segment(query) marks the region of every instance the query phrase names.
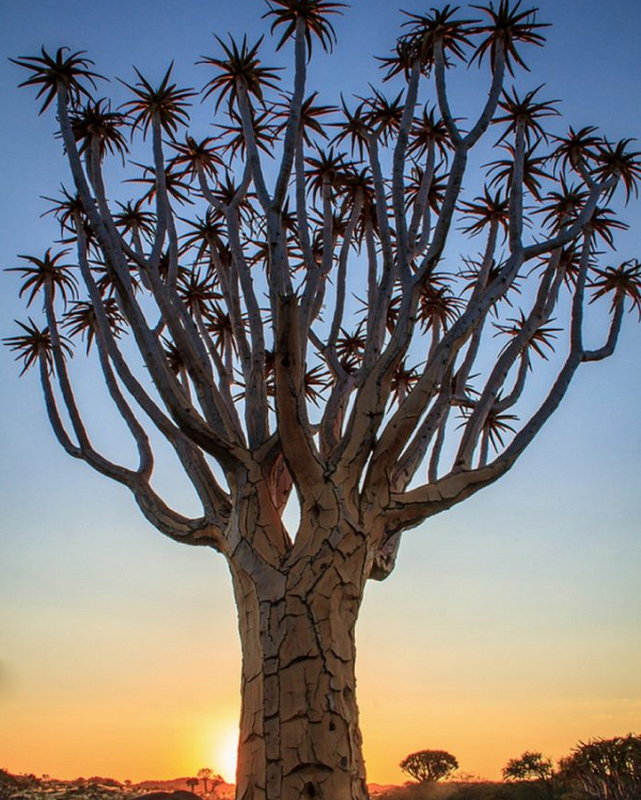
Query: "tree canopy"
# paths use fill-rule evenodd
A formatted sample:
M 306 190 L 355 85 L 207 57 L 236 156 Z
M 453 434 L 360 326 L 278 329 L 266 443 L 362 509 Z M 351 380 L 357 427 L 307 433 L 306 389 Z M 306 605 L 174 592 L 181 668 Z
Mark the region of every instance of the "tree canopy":
M 641 795 L 641 736 L 630 733 L 626 736 L 615 737 L 610 739 L 597 739 L 584 743 L 580 742 L 571 755 L 559 762 L 561 776 L 579 785 L 587 797 L 602 800 L 634 800 Z
M 450 776 L 459 766 L 456 757 L 444 750 L 422 750 L 409 755 L 400 762 L 401 769 L 413 778 L 421 783 L 432 783 Z
M 610 201 L 634 197 L 641 169 L 630 139 L 612 143 L 593 126 L 551 136 L 543 125 L 559 114 L 556 101 L 505 84 L 524 63 L 524 48 L 542 45 L 545 26 L 530 11 L 503 1 L 462 20 L 450 5 L 423 16 L 408 13 L 394 52 L 381 60 L 385 81 L 407 87 L 389 98 L 377 87 L 370 96 L 333 107 L 304 92 L 313 39 L 327 50 L 336 38 L 333 23 L 341 3 L 273 3 L 266 14 L 281 46 L 295 43 L 294 88 L 282 93 L 280 71 L 262 64 L 259 44 L 217 38 L 219 52 L 199 59 L 205 71 L 202 98 L 227 117 L 216 135 L 197 139 L 185 130 L 196 91 L 173 83 L 171 65 L 157 86 L 136 71 L 136 80 L 123 82 L 133 97 L 116 110 L 97 92 L 101 80 L 87 55 L 65 50 L 15 60 L 29 75 L 22 85 L 37 88 L 41 114 L 55 103 L 75 185 L 51 201 L 66 246 L 56 252 L 21 256 L 22 294 L 29 305 L 42 296 L 47 323 L 25 322 L 8 342 L 25 368 L 38 364 L 53 428 L 66 451 L 131 489 L 146 516 L 172 538 L 225 549 L 224 534 L 234 500 L 230 476 L 258 454 L 275 512 L 280 515 L 294 487 L 302 504 L 309 504 L 321 474 L 339 475 L 348 492 L 358 492 L 386 524 L 376 562 L 380 566 L 401 531 L 466 498 L 509 469 L 559 403 L 579 365 L 612 354 L 626 309 L 641 311 L 640 268 L 635 259 L 599 264 L 600 248 L 612 248 L 620 223 Z M 68 364 L 74 338 L 97 350 L 107 386 L 140 454 L 137 468 L 114 463 L 93 448 L 75 400 Z M 204 516 L 190 520 L 169 508 L 152 488 L 153 452 L 139 412 L 172 444 L 203 505 Z M 491 66 L 487 101 L 477 119 L 462 125 L 448 98 L 447 75 L 457 62 Z M 134 164 L 142 191 L 130 201 L 111 203 L 103 174 L 106 160 L 126 156 L 132 136 L 152 140 L 152 164 Z M 524 398 L 538 361 L 546 361 L 565 336 L 567 352 L 544 400 L 534 412 Z M 497 153 L 475 195 L 462 191 L 471 150 L 495 130 Z M 603 342 L 592 348 L 583 341 L 588 305 L 609 299 L 610 326 Z M 135 341 L 154 387 L 152 392 L 123 356 L 123 336 Z M 483 246 L 466 252 L 449 243 L 457 229 Z M 426 77 L 435 80 L 432 97 L 418 99 Z M 205 463 L 210 456 L 220 462 L 227 485 Z
M 543 756 L 540 752 L 530 751 L 526 751 L 520 757 L 511 759 L 507 763 L 502 772 L 504 780 L 513 780 L 517 781 L 526 780 L 548 780 L 552 777 L 554 770 L 551 759 Z

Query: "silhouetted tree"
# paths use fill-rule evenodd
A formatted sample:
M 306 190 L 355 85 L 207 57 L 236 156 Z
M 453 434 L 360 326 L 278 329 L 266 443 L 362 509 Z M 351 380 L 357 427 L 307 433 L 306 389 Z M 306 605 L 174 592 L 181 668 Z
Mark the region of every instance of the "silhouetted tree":
M 197 774 L 198 778 L 202 780 L 203 784 L 203 790 L 205 794 L 214 790 L 216 786 L 223 782 L 222 777 L 210 768 L 200 768 Z
M 456 758 L 445 750 L 422 750 L 409 755 L 398 764 L 402 770 L 416 780 L 422 783 L 430 783 L 438 781 L 451 775 L 459 766 Z
M 192 791 L 195 791 L 196 786 L 199 784 L 199 779 L 195 777 L 191 777 L 186 780 L 186 784 L 189 786 Z
M 544 758 L 540 752 L 525 751 L 519 758 L 510 759 L 502 771 L 504 780 L 523 780 L 542 779 L 550 777 L 553 773 L 553 766 L 550 758 Z
M 587 797 L 597 800 L 638 800 L 641 796 L 641 736 L 630 734 L 624 737 L 617 737 L 610 739 L 598 739 L 585 743 L 580 743 L 570 756 L 560 762 L 560 772 L 563 777 L 578 784 Z
M 260 43 L 217 39 L 217 52 L 201 58 L 205 76 L 202 98 L 224 119 L 216 136 L 197 137 L 185 131 L 195 91 L 177 86 L 170 67 L 158 85 L 138 73 L 126 84 L 131 98 L 117 110 L 98 94 L 99 77 L 85 53 L 61 49 L 15 60 L 36 88 L 43 112 L 54 106 L 74 189 L 64 189 L 52 208 L 62 230 L 63 249 L 22 257 L 23 294 L 29 306 L 42 299 L 45 320 L 20 323 L 20 331 L 8 340 L 25 370 L 37 366 L 52 431 L 68 454 L 128 488 L 148 521 L 176 541 L 219 551 L 229 562 L 243 648 L 238 796 L 255 800 L 299 800 L 302 796 L 363 799 L 367 794 L 355 691 L 355 626 L 367 579 L 384 580 L 393 570 L 402 533 L 490 485 L 513 466 L 556 409 L 582 363 L 597 362 L 613 354 L 626 308 L 641 311 L 641 266 L 634 260 L 598 265 L 618 229 L 624 227 L 608 203 L 632 195 L 641 171 L 629 140 L 613 144 L 592 127 L 550 138 L 542 124 L 559 113 L 535 91 L 520 93 L 504 84 L 524 66 L 523 47 L 542 45 L 544 27 L 533 11 L 511 0 L 474 7 L 465 17 L 453 6 L 407 15 L 393 52 L 381 61 L 387 80 L 397 85 L 390 99 L 379 89 L 338 110 L 307 94 L 307 73 L 315 45 L 330 51 L 336 39 L 332 21 L 343 4 L 327 0 L 270 0 L 266 15 L 280 47 L 293 46 L 294 70 L 291 91 L 282 93 L 279 72 L 261 62 Z M 97 357 L 108 393 L 137 449 L 137 464 L 127 467 L 94 447 L 75 394 L 70 359 L 73 338 L 84 338 L 87 357 Z M 193 518 L 174 510 L 158 495 L 150 478 L 155 468 L 153 436 L 165 438 L 190 479 L 203 512 Z M 103 169 L 108 160 L 127 154 L 129 135 L 150 142 L 150 163 L 138 166 L 131 185 L 141 187 L 137 198 L 111 203 Z M 459 63 L 489 68 L 487 101 L 475 120 L 450 105 L 448 73 Z M 470 153 L 489 130 L 497 132 L 497 156 L 478 184 L 467 177 Z M 537 359 L 548 359 L 554 343 L 566 337 L 546 394 L 538 383 L 534 412 L 527 392 Z M 601 345 L 590 348 L 583 339 L 589 303 L 605 298 L 610 311 Z M 478 255 L 456 255 L 458 231 L 483 239 Z M 301 522 L 292 536 L 282 519 L 293 493 Z M 436 105 L 422 99 L 423 88 L 432 78 Z M 484 185 L 479 194 L 466 194 L 462 185 Z
M 510 759 L 502 770 L 502 774 L 505 781 L 540 781 L 546 788 L 547 792 L 550 797 L 554 797 L 554 768 L 551 759 L 543 756 L 541 752 L 526 751 L 518 758 Z

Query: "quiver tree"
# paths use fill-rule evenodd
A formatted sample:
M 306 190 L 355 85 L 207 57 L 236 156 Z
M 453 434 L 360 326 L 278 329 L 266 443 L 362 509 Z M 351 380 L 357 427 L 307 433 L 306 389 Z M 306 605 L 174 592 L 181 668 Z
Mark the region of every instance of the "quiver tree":
M 25 369 L 37 366 L 52 429 L 65 451 L 130 489 L 145 518 L 174 541 L 215 549 L 228 561 L 237 602 L 243 658 L 237 797 L 271 800 L 317 797 L 363 800 L 366 790 L 355 691 L 355 627 L 366 581 L 392 573 L 402 533 L 489 485 L 508 471 L 561 402 L 578 367 L 613 353 L 626 310 L 641 310 L 641 267 L 633 259 L 612 266 L 608 256 L 619 222 L 611 205 L 634 195 L 641 168 L 629 140 L 612 144 L 593 127 L 551 136 L 543 126 L 559 114 L 555 102 L 510 84 L 523 65 L 523 47 L 542 45 L 544 25 L 518 3 L 474 7 L 468 18 L 450 6 L 421 15 L 407 14 L 392 55 L 381 59 L 386 86 L 338 107 L 322 105 L 305 84 L 314 48 L 332 49 L 340 4 L 321 0 L 271 0 L 266 16 L 279 49 L 294 48 L 293 86 L 260 60 L 261 43 L 217 38 L 214 55 L 201 56 L 202 98 L 217 120 L 216 135 L 199 138 L 186 130 L 197 91 L 174 84 L 170 67 L 158 85 L 139 73 L 123 83 L 130 96 L 119 108 L 100 96 L 101 79 L 84 52 L 59 51 L 15 59 L 47 110 L 53 106 L 73 185 L 52 201 L 64 244 L 56 251 L 19 257 L 27 305 L 43 304 L 44 322 L 29 319 L 8 342 Z M 94 447 L 74 390 L 73 340 L 81 338 L 87 357 L 97 359 L 110 397 L 138 453 L 135 465 L 118 463 Z M 168 443 L 193 487 L 203 511 L 193 518 L 173 509 L 153 488 L 154 450 L 160 437 Z M 463 122 L 448 93 L 448 71 L 465 62 L 489 70 L 487 96 L 477 118 Z M 104 166 L 146 146 L 150 163 L 133 162 L 137 195 L 115 197 Z M 473 149 L 489 138 L 499 150 L 474 190 L 462 191 Z M 589 310 L 602 327 L 593 343 L 584 334 Z M 300 520 L 292 532 L 282 519 L 292 499 Z M 545 360 L 533 401 L 527 390 Z
M 206 795 L 214 791 L 219 784 L 223 782 L 222 778 L 219 774 L 215 773 L 213 769 L 209 768 L 202 768 L 198 770 L 197 776 L 203 782 L 203 793 Z
M 610 739 L 599 739 L 584 743 L 579 743 L 571 755 L 561 761 L 559 765 L 561 777 L 579 786 L 586 797 L 601 800 L 633 800 L 641 795 L 641 736 L 629 734 L 627 736 Z

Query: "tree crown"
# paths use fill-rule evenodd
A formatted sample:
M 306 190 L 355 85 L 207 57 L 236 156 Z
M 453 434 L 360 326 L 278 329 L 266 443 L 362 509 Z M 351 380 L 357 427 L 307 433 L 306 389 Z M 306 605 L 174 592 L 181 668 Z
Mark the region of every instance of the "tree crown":
M 459 766 L 457 759 L 451 754 L 443 750 L 422 750 L 408 755 L 399 765 L 403 771 L 421 783 L 429 783 L 438 781 L 451 775 Z
M 152 524 L 179 541 L 206 544 L 229 554 L 233 509 L 248 483 L 263 482 L 262 505 L 273 526 L 272 557 L 281 562 L 297 545 L 280 520 L 293 493 L 306 511 L 317 506 L 320 484 L 371 534 L 371 576 L 388 575 L 400 532 L 465 499 L 508 471 L 559 404 L 580 364 L 607 358 L 615 348 L 626 309 L 641 312 L 641 272 L 636 258 L 613 262 L 609 254 L 622 223 L 613 204 L 635 198 L 641 165 L 629 138 L 613 143 L 592 126 L 553 135 L 547 128 L 558 116 L 557 101 L 543 98 L 541 86 L 523 91 L 504 84 L 524 66 L 522 51 L 545 42 L 535 10 L 510 1 L 475 7 L 468 17 L 451 5 L 422 14 L 407 14 L 391 56 L 380 60 L 392 93 L 373 87 L 368 95 L 330 107 L 306 90 L 313 41 L 331 50 L 342 4 L 317 0 L 274 0 L 266 13 L 280 50 L 293 44 L 294 76 L 291 90 L 283 92 L 280 69 L 263 64 L 264 42 L 216 38 L 218 52 L 199 61 L 209 71 L 200 94 L 220 120 L 214 135 L 199 137 L 186 130 L 197 91 L 176 84 L 171 63 L 157 85 L 136 69 L 137 82 L 123 84 L 131 96 L 114 112 L 108 99 L 92 97 L 98 76 L 85 53 L 58 52 L 14 59 L 44 100 L 43 111 L 56 102 L 59 130 L 75 185 L 52 203 L 66 249 L 22 257 L 29 265 L 18 267 L 29 304 L 42 297 L 46 326 L 31 322 L 7 341 L 26 368 L 38 364 L 55 435 L 67 451 L 129 487 Z M 139 452 L 135 467 L 113 462 L 94 450 L 74 394 L 70 345 L 62 332 L 86 339 L 86 354 L 99 360 L 107 389 Z M 202 503 L 202 516 L 189 519 L 171 508 L 153 491 L 154 435 L 168 440 Z M 464 127 L 452 107 L 448 76 L 460 64 L 490 62 L 485 105 Z M 128 198 L 107 187 L 105 165 L 150 140 L 150 163 L 131 162 L 136 173 L 124 185 L 140 189 Z M 471 150 L 496 132 L 498 153 L 467 191 Z M 527 394 L 534 372 L 549 384 L 544 400 L 534 410 Z M 587 346 L 588 317 L 602 326 L 601 345 Z M 130 343 L 140 354 L 129 360 Z

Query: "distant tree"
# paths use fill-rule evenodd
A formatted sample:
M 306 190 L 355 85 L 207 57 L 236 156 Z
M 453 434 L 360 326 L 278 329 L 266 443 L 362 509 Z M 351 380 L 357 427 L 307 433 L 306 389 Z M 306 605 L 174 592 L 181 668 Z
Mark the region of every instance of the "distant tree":
M 525 751 L 519 758 L 510 759 L 502 771 L 504 780 L 525 780 L 548 779 L 552 776 L 554 769 L 551 759 L 543 757 L 540 752 Z
M 579 785 L 585 795 L 596 800 L 639 800 L 641 796 L 641 735 L 630 734 L 624 737 L 617 737 L 610 739 L 598 739 L 585 743 L 580 743 L 570 756 L 560 762 L 560 772 L 562 776 Z
M 591 126 L 552 137 L 545 128 L 558 113 L 555 102 L 512 85 L 530 47 L 543 45 L 545 24 L 519 0 L 492 0 L 463 12 L 450 4 L 407 15 L 390 53 L 380 61 L 391 95 L 379 87 L 338 107 L 320 104 L 308 89 L 312 55 L 336 43 L 333 20 L 345 4 L 331 0 L 268 0 L 266 16 L 279 49 L 292 49 L 292 81 L 281 88 L 281 71 L 263 63 L 263 41 L 217 39 L 216 51 L 199 62 L 208 73 L 201 93 L 217 123 L 215 137 L 186 132 L 195 91 L 175 84 L 171 65 L 157 84 L 137 73 L 118 112 L 99 93 L 99 78 L 86 54 L 63 48 L 14 59 L 38 95 L 42 113 L 52 106 L 74 185 L 52 201 L 65 249 L 20 256 L 21 293 L 28 306 L 42 303 L 44 320 L 27 319 L 7 341 L 24 368 L 37 367 L 52 430 L 65 452 L 127 488 L 150 523 L 177 542 L 220 552 L 231 570 L 243 656 L 237 796 L 266 800 L 298 800 L 302 797 L 366 800 L 367 786 L 356 695 L 355 630 L 368 579 L 383 580 L 392 572 L 403 533 L 468 498 L 510 471 L 561 403 L 580 368 L 614 353 L 626 311 L 641 311 L 641 264 L 599 259 L 623 224 L 615 209 L 636 194 L 641 165 L 629 138 L 615 143 Z M 106 392 L 137 455 L 131 463 L 98 450 L 86 425 L 76 386 L 84 357 L 97 360 Z M 153 473 L 160 438 L 171 448 L 200 501 L 195 517 L 174 509 L 159 495 Z M 486 69 L 484 100 L 477 110 L 458 107 L 451 92 L 452 70 L 473 64 Z M 131 139 L 151 150 L 146 165 L 131 161 L 137 195 L 115 198 L 109 163 L 126 159 Z M 297 531 L 289 531 L 284 515 L 291 497 L 300 510 Z M 492 138 L 495 156 L 482 168 L 477 146 Z M 85 344 L 72 362 L 73 339 Z M 550 358 L 543 375 L 534 366 Z
M 203 785 L 203 789 L 204 793 L 208 793 L 208 781 L 213 778 L 215 774 L 211 768 L 200 768 L 197 773 L 197 777 L 202 781 Z
M 445 750 L 423 750 L 408 755 L 400 764 L 401 769 L 413 778 L 422 783 L 428 783 L 435 782 L 451 775 L 459 766 L 456 758 Z
M 186 780 L 186 784 L 190 787 L 192 791 L 195 791 L 195 787 L 199 784 L 199 779 L 195 777 L 191 777 Z
M 543 756 L 541 752 L 527 751 L 517 758 L 510 759 L 502 770 L 502 774 L 505 781 L 539 781 L 545 786 L 550 797 L 554 797 L 554 767 L 551 759 Z
M 196 775 L 203 781 L 203 792 L 206 794 L 213 792 L 218 785 L 224 782 L 222 777 L 220 774 L 216 773 L 210 768 L 201 768 Z

